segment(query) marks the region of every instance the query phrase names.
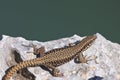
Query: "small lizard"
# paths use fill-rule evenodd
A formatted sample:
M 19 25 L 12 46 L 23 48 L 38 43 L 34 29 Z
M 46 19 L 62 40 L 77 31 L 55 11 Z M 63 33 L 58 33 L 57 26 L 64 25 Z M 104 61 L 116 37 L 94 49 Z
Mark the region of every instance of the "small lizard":
M 15 73 L 20 70 L 24 68 L 36 66 L 43 65 L 48 68 L 51 69 L 52 69 L 52 75 L 58 77 L 58 76 L 60 77 L 64 75 L 57 69 L 56 68 L 56 67 L 68 62 L 73 59 L 78 58 L 76 59 L 78 63 L 87 63 L 88 60 L 83 56 L 82 52 L 88 48 L 94 41 L 97 37 L 94 35 L 91 36 L 88 36 L 78 43 L 79 44 L 74 45 L 64 48 L 60 48 L 51 50 L 45 53 L 44 53 L 42 57 L 29 60 L 24 61 L 19 63 L 18 64 L 13 66 L 10 71 L 9 70 L 7 74 L 6 74 L 4 79 L 6 80 L 10 80 L 10 79 L 13 75 Z M 38 54 L 38 53 L 46 51 L 43 49 L 45 48 L 41 48 L 41 50 L 35 48 L 35 46 L 33 47 L 34 49 L 34 54 Z

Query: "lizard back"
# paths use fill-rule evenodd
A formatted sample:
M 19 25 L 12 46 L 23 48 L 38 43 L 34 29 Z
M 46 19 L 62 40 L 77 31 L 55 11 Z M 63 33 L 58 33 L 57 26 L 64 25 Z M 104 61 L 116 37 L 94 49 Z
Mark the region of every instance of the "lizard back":
M 97 38 L 94 34 L 93 36 L 88 36 L 81 41 L 81 42 L 76 45 L 65 48 L 55 49 L 48 52 L 47 52 L 48 54 L 40 58 L 36 58 L 34 59 L 21 62 L 18 64 L 12 67 L 12 69 L 6 74 L 5 79 L 6 80 L 10 80 L 11 77 L 14 73 L 23 68 L 34 66 L 40 65 L 44 65 L 49 64 L 54 66 L 58 66 L 70 61 L 71 60 L 75 58 L 79 53 L 83 51 L 87 48 L 88 48 L 88 46 Z

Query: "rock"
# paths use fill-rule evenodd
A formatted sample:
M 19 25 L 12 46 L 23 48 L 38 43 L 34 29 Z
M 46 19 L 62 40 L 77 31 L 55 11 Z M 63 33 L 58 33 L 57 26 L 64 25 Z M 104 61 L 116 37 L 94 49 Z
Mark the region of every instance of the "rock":
M 26 76 L 30 78 L 36 77 L 36 79 L 34 80 L 120 80 L 120 45 L 116 43 L 114 43 L 104 38 L 101 34 L 97 33 L 97 38 L 91 47 L 84 51 L 84 55 L 88 56 L 86 57 L 93 56 L 91 57 L 97 56 L 97 58 L 98 59 L 89 61 L 87 65 L 86 63 L 78 64 L 74 63 L 74 60 L 71 61 L 65 64 L 58 67 L 57 68 L 65 75 L 62 77 L 54 77 L 47 71 L 38 66 L 34 67 L 31 67 L 27 68 L 29 73 L 32 76 Z M 32 53 L 33 51 L 33 49 L 31 45 L 34 44 L 38 47 L 44 46 L 46 50 L 46 52 L 53 49 L 62 47 L 67 46 L 70 44 L 68 43 L 73 43 L 75 42 L 83 39 L 83 37 L 79 37 L 78 35 L 71 36 L 73 37 L 64 38 L 56 40 L 44 42 L 40 42 L 36 41 L 27 40 L 21 37 L 16 37 L 16 38 L 5 35 L 3 35 L 3 37 L 1 41 L 0 42 L 0 80 L 2 80 L 3 76 L 5 75 L 5 71 L 6 71 L 12 66 L 18 63 L 18 62 L 27 60 L 32 59 L 37 57 Z M 17 74 L 15 73 L 11 80 L 30 80 L 26 78 L 19 74 L 19 71 Z M 26 68 L 24 71 L 28 72 L 27 71 Z M 14 52 L 15 51 L 17 52 Z

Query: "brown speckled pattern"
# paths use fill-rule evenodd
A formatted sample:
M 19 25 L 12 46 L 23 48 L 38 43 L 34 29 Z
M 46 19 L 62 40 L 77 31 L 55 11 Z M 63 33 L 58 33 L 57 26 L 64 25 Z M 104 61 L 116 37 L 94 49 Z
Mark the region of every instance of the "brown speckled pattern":
M 33 59 L 31 60 L 29 60 L 21 62 L 13 67 L 12 68 L 5 76 L 5 80 L 10 80 L 10 79 L 13 75 L 15 73 L 19 70 L 23 68 L 34 66 L 41 65 L 51 65 L 55 67 L 56 67 L 68 62 L 73 59 L 77 57 L 79 54 L 80 53 L 89 47 L 87 46 L 89 45 L 97 38 L 94 34 L 93 36 L 88 36 L 81 41 L 81 42 L 76 45 L 65 48 L 54 49 L 46 53 L 48 53 L 48 54 L 42 57 Z

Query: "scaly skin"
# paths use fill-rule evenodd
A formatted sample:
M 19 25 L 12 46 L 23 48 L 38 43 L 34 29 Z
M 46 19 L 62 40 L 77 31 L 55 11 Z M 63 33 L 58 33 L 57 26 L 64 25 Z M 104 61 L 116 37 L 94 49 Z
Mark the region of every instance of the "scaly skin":
M 66 48 L 64 48 L 54 49 L 46 53 L 48 55 L 42 56 L 44 57 L 36 58 L 34 59 L 21 62 L 18 64 L 12 67 L 12 69 L 6 74 L 5 79 L 6 80 L 10 80 L 10 79 L 13 75 L 15 73 L 21 69 L 24 68 L 35 66 L 43 65 L 47 67 L 52 69 L 53 71 L 53 76 L 62 76 L 62 74 L 56 69 L 54 68 L 68 62 L 73 59 L 76 58 L 78 58 L 77 60 L 79 61 L 77 62 L 82 62 L 86 63 L 88 61 L 82 56 L 81 58 L 80 53 L 81 55 L 83 51 L 89 47 L 92 42 L 95 42 L 93 41 L 97 38 L 94 34 L 93 36 L 88 36 L 81 41 L 76 45 L 70 46 Z

